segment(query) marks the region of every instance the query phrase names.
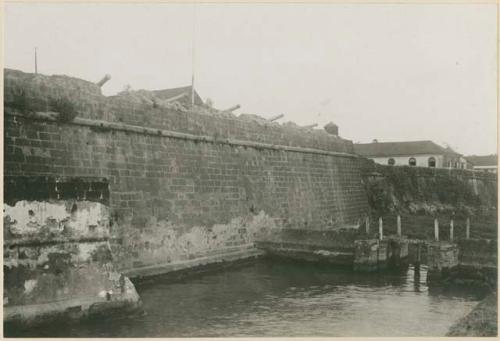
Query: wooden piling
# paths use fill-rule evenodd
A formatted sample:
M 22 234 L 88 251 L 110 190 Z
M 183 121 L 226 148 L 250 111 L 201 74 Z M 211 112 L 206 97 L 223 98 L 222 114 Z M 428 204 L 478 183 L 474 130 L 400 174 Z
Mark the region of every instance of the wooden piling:
M 370 220 L 368 215 L 365 220 L 365 226 L 367 236 L 369 234 L 370 226 Z
M 383 238 L 383 221 L 382 217 L 379 217 L 379 239 L 382 240 Z
M 397 217 L 397 233 L 398 237 L 401 237 L 402 235 L 401 217 L 399 214 Z
M 450 241 L 453 241 L 454 237 L 454 221 L 455 220 L 451 219 L 450 224 Z
M 437 218 L 435 218 L 434 221 L 434 236 L 436 241 L 439 241 L 439 223 Z
M 417 245 L 416 255 L 414 263 L 414 283 L 417 284 L 420 282 L 420 273 L 421 253 L 421 245 L 419 242 Z
M 466 221 L 466 239 L 469 239 L 470 237 L 470 218 L 468 217 Z

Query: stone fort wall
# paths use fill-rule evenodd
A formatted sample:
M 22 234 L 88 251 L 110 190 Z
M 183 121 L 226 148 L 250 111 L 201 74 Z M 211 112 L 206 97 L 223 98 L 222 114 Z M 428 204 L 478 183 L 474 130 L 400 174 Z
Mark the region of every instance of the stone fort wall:
M 144 97 L 122 95 L 110 97 L 102 96 L 99 87 L 89 82 L 64 76 L 49 76 L 29 74 L 13 70 L 5 70 L 4 123 L 4 202 L 13 207 L 20 202 L 96 201 L 108 205 L 110 213 L 109 224 L 113 242 L 114 259 L 120 270 L 131 276 L 156 274 L 209 262 L 245 257 L 254 254 L 253 241 L 284 229 L 329 230 L 357 226 L 366 214 L 368 203 L 361 177 L 360 159 L 354 155 L 351 142 L 325 132 L 270 122 L 252 115 L 236 115 L 199 108 L 191 110 L 174 106 L 160 106 Z

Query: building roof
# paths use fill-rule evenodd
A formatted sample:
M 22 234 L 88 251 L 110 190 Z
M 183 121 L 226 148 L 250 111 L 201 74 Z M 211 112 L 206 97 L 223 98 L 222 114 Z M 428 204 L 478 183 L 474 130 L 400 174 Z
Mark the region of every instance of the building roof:
M 477 155 L 467 156 L 466 159 L 471 162 L 474 166 L 497 166 L 498 163 L 496 154 L 492 154 L 490 155 Z
M 186 86 L 184 87 L 173 88 L 169 89 L 155 90 L 152 91 L 157 97 L 165 100 L 182 94 L 183 92 L 188 94 L 181 99 L 178 100 L 187 103 L 191 103 L 192 86 Z M 205 104 L 195 89 L 194 94 L 194 103 L 197 105 L 201 105 Z
M 448 147 L 444 148 L 431 141 L 404 141 L 402 142 L 378 142 L 362 144 L 354 144 L 354 149 L 357 154 L 364 156 L 376 157 L 412 155 L 431 154 L 453 154 L 460 155 Z

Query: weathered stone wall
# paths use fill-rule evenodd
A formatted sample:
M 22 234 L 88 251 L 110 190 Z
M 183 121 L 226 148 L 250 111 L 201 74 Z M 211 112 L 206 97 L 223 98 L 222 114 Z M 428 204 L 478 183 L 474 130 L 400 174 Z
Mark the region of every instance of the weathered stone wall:
M 371 211 L 375 215 L 381 215 L 399 212 L 413 214 L 430 215 L 453 214 L 464 216 L 495 216 L 494 221 L 496 221 L 497 201 L 497 179 L 495 174 L 475 172 L 469 170 L 400 166 L 390 166 L 380 165 L 366 159 L 363 165 L 363 175 Z
M 322 131 L 316 131 L 223 113 L 188 112 L 171 109 L 159 108 L 121 96 L 110 98 L 102 96 L 93 84 L 64 77 L 33 75 L 7 70 L 5 77 L 5 178 L 14 183 L 22 177 L 88 178 L 109 183 L 112 235 L 117 241 L 113 246 L 120 269 L 139 275 L 138 269 L 164 268 L 168 265 L 247 250 L 258 234 L 263 238 L 282 229 L 328 230 L 357 226 L 366 212 L 367 203 L 360 172 L 359 158 L 351 155 L 353 143 Z M 32 112 L 56 111 L 68 113 L 58 120 L 41 119 Z
M 133 311 L 139 306 L 139 298 L 133 285 L 128 278 L 116 270 L 109 242 L 109 207 L 99 202 L 85 200 L 55 198 L 50 199 L 47 195 L 50 190 L 60 196 L 68 195 L 66 182 L 57 182 L 62 191 L 50 187 L 47 180 L 45 188 L 34 189 L 32 193 L 44 199 L 40 200 L 5 200 L 4 209 L 4 322 L 21 326 L 37 324 L 56 318 L 79 318 L 110 309 Z M 37 184 L 45 183 L 38 179 Z M 22 190 L 17 195 L 22 196 Z

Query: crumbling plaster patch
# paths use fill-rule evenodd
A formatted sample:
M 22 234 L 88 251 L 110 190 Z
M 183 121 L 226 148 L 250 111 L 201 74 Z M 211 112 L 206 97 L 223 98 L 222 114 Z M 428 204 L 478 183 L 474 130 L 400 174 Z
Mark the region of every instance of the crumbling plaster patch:
M 71 230 L 75 234 L 82 235 L 91 232 L 95 232 L 106 233 L 109 229 L 109 209 L 104 205 L 100 203 L 85 201 L 64 201 L 46 202 L 20 200 L 13 206 L 4 203 L 4 223 L 11 232 L 16 235 L 36 234 L 44 228 L 48 229 L 52 232 L 61 232 L 65 229 Z

